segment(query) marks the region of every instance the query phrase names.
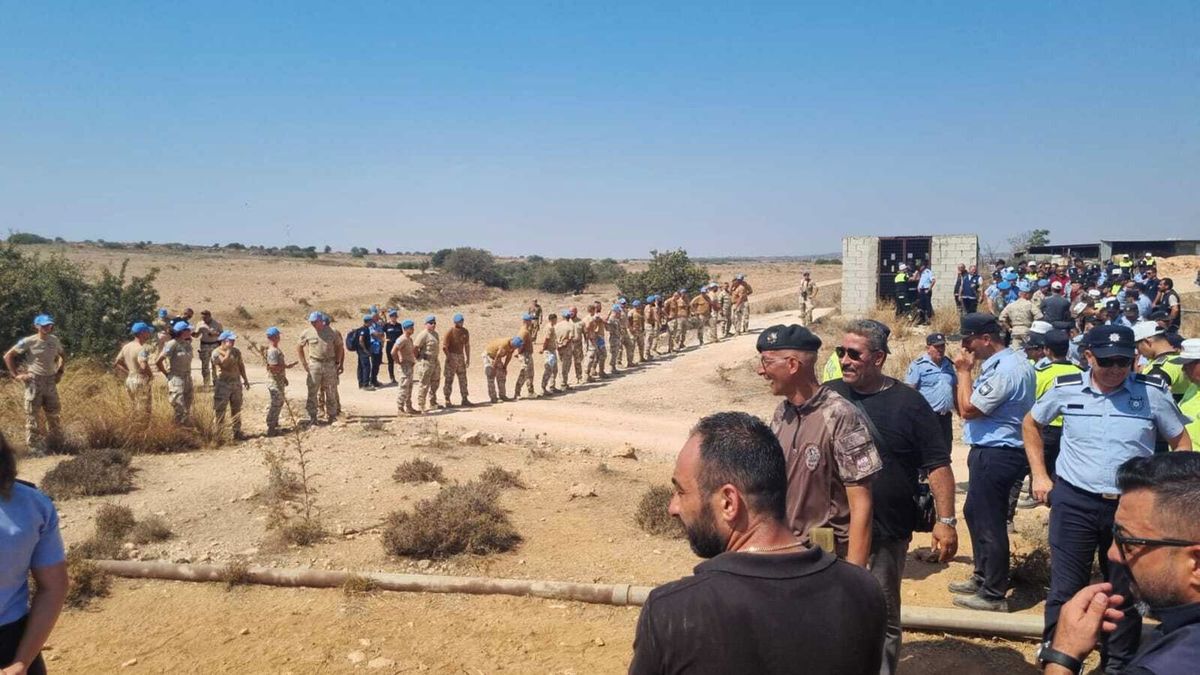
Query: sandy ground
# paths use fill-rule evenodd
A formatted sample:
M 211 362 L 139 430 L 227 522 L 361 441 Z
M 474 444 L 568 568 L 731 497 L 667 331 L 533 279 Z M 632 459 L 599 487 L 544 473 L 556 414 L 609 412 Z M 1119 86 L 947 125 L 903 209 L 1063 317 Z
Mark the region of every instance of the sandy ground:
M 177 538 L 137 551 L 145 559 L 222 563 L 237 559 L 275 566 L 489 575 L 497 577 L 656 584 L 688 574 L 697 561 L 684 541 L 652 537 L 637 529 L 632 516 L 647 486 L 668 482 L 674 454 L 697 417 L 719 410 L 737 409 L 767 416 L 776 403 L 754 371 L 754 334 L 665 358 L 558 397 L 443 411 L 420 418 L 395 418 L 395 390 L 359 391 L 349 372 L 339 391 L 352 419 L 308 432 L 320 519 L 333 536 L 308 549 L 269 547 L 266 509 L 255 496 L 266 482 L 262 453 L 281 441 L 259 437 L 232 447 L 176 455 L 136 457 L 137 490 L 113 501 L 131 506 L 137 515 L 160 514 L 172 524 Z M 160 582 L 118 581 L 111 597 L 64 616 L 47 652 L 55 672 L 110 672 L 135 659 L 126 669 L 150 672 L 342 672 L 366 667 L 373 658 L 379 672 L 622 672 L 628 663 L 637 610 L 547 600 L 383 593 L 347 597 L 339 591 L 287 590 Z M 434 563 L 389 557 L 382 548 L 377 524 L 389 513 L 436 493 L 437 485 L 398 485 L 389 476 L 399 461 L 424 456 L 443 466 L 450 481 L 468 481 L 491 463 L 520 472 L 527 488 L 507 491 L 501 500 L 525 540 L 515 551 L 485 558 L 465 556 Z M 970 673 L 1032 672 L 1033 644 L 912 634 L 901 672 Z M 962 526 L 960 556 L 947 566 L 926 563 L 910 555 L 904 587 L 905 604 L 950 607 L 945 583 L 968 576 L 970 549 Z M 512 331 L 527 296 L 506 293 L 466 314 L 476 340 Z M 773 301 L 794 304 L 795 265 L 790 272 L 744 270 L 756 286 L 759 308 Z M 99 498 L 62 501 L 63 533 L 69 543 L 88 537 Z M 266 395 L 262 368 L 251 367 L 247 428 L 261 435 Z M 478 429 L 502 435 L 504 441 L 479 448 L 432 442 L 432 437 Z M 23 476 L 36 481 L 58 460 L 32 459 L 21 465 Z M 752 317 L 753 329 L 795 318 L 794 310 Z M 481 368 L 474 363 L 469 377 L 473 399 L 486 401 Z M 578 482 L 593 487 L 596 497 L 571 500 L 567 489 Z M 268 293 L 246 305 L 252 314 L 279 301 Z M 965 448 L 956 448 L 955 467 L 960 483 L 965 481 Z M 1035 597 L 1014 600 L 1017 611 L 1040 612 Z M 582 299 L 542 298 L 547 309 Z M 303 385 L 290 388 L 289 399 L 302 406 Z M 913 553 L 928 547 L 928 535 L 915 535 Z M 635 447 L 636 459 L 613 457 L 628 445 Z M 818 280 L 836 279 L 841 269 L 829 266 Z M 284 270 L 304 263 L 265 261 Z M 1044 518 L 1041 511 L 1021 513 L 1021 520 Z M 351 303 L 369 297 L 339 290 Z M 169 285 L 163 295 L 185 292 Z

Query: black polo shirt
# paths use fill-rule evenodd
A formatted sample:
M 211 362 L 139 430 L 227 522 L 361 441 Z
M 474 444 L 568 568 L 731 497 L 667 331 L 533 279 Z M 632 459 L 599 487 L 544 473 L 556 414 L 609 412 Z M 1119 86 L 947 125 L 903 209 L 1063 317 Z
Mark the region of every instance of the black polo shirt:
M 1124 675 L 1190 675 L 1200 669 L 1200 619 L 1200 602 L 1158 610 L 1153 613 L 1161 622 L 1159 627 L 1155 629 L 1153 637 L 1127 666 Z
M 630 672 L 634 675 L 678 673 L 875 673 L 880 667 L 885 624 L 885 603 L 879 584 L 869 572 L 815 548 L 787 554 L 725 553 L 695 566 L 694 575 L 653 589 L 639 617 Z

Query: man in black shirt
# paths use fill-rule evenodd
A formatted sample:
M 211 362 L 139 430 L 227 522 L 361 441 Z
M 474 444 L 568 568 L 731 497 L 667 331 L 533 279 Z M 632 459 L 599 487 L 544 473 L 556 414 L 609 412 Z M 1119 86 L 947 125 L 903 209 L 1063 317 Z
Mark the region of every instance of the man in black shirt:
M 746 413 L 726 412 L 704 417 L 692 430 L 677 459 L 673 476 L 674 495 L 668 508 L 671 515 L 681 520 L 694 553 L 708 560 L 695 567 L 695 575 L 652 590 L 639 617 L 629 672 L 634 675 L 670 673 L 870 673 L 878 671 L 883 644 L 885 603 L 879 585 L 868 572 L 817 548 L 806 548 L 784 522 L 788 474 L 782 448 L 769 426 Z
M 921 393 L 883 374 L 882 369 L 889 353 L 886 327 L 873 320 L 850 322 L 836 352 L 841 361 L 843 380 L 830 382 L 828 386 L 861 409 L 873 425 L 872 433 L 884 466 L 871 485 L 873 505 L 871 550 L 868 567 L 883 588 L 887 602 L 888 623 L 881 674 L 890 675 L 896 671 L 902 637 L 900 622 L 900 584 L 908 548 L 919 515 L 915 504 L 919 472 L 926 471 L 939 520 L 933 526 L 932 542 L 939 561 L 948 562 L 957 552 L 957 539 L 954 496 L 955 488 L 950 452 L 936 415 Z
M 1045 321 L 1052 323 L 1070 320 L 1071 316 L 1070 308 L 1071 304 L 1070 300 L 1065 297 L 1062 283 L 1056 280 L 1051 283 L 1051 294 L 1042 301 L 1040 307 Z

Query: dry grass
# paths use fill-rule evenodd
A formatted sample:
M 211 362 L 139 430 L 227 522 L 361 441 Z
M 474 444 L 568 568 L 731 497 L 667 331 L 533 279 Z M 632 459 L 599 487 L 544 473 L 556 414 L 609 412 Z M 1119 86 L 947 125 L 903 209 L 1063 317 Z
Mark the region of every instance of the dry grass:
M 1025 541 L 1023 546 L 1015 547 L 1011 557 L 1010 574 L 1014 582 L 1024 583 L 1039 589 L 1048 588 L 1050 580 L 1050 551 L 1048 539 L 1048 531 L 1043 521 L 1024 521 L 1018 525 L 1017 534 Z
M 896 306 L 893 300 L 880 300 L 868 313 L 866 317 L 884 324 L 892 329 L 891 338 L 896 339 L 902 339 L 908 337 L 912 332 L 910 323 L 906 320 L 898 319 L 896 315 Z
M 85 607 L 94 599 L 108 596 L 111 586 L 111 577 L 94 563 L 82 555 L 73 551 L 67 557 L 69 584 L 66 600 L 67 606 L 76 609 Z
M 658 485 L 650 487 L 643 495 L 638 505 L 635 515 L 635 521 L 640 528 L 650 534 L 672 538 L 681 538 L 685 535 L 681 522 L 668 513 L 668 507 L 673 495 L 673 491 L 670 487 Z
M 137 523 L 132 511 L 129 507 L 110 503 L 104 503 L 99 506 L 94 519 L 96 537 L 122 541 L 133 529 Z
M 378 589 L 376 582 L 369 578 L 350 572 L 347 576 L 341 588 L 345 595 L 351 596 L 370 593 Z
M 108 503 L 99 505 L 94 520 L 94 533 L 92 537 L 76 544 L 71 550 L 72 554 L 83 558 L 94 559 L 124 559 L 129 556 L 124 543 L 129 542 L 138 545 L 164 541 L 174 535 L 163 519 L 157 516 L 151 516 L 139 522 L 129 507 Z
M 498 503 L 498 490 L 474 482 L 446 487 L 435 497 L 418 502 L 412 512 L 398 511 L 390 514 L 384 526 L 382 543 L 386 552 L 392 555 L 441 559 L 462 553 L 483 555 L 512 550 L 522 539 Z
M 128 454 L 120 450 L 109 449 L 105 450 L 86 450 L 76 457 L 66 459 L 45 474 L 40 487 L 54 499 L 69 499 L 74 497 L 97 496 L 128 493 L 133 487 L 133 471 Z
M 491 486 L 499 490 L 510 488 L 525 489 L 526 487 L 525 483 L 520 479 L 519 472 L 506 470 L 496 465 L 489 465 L 479 476 L 477 480 L 480 483 L 487 486 Z
M 161 542 L 169 539 L 173 536 L 173 532 L 167 522 L 159 516 L 149 516 L 135 524 L 130 533 L 130 541 L 138 545 Z
M 220 580 L 226 583 L 227 589 L 231 589 L 237 586 L 249 583 L 250 579 L 248 562 L 242 558 L 238 558 L 227 563 L 220 571 L 219 576 Z
M 393 473 L 393 478 L 396 482 L 407 483 L 445 482 L 444 473 L 441 466 L 422 458 L 417 458 L 403 462 L 397 466 Z
M 307 546 L 321 541 L 328 535 L 317 519 L 308 519 L 298 518 L 286 523 L 277 530 L 280 538 L 284 543 L 299 546 Z

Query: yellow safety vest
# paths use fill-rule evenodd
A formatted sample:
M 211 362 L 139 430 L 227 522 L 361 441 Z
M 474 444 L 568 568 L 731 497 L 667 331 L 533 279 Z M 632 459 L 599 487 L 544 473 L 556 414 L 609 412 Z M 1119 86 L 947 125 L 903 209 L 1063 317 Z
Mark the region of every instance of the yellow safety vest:
M 1080 368 L 1071 362 L 1052 362 L 1043 366 L 1039 369 L 1035 367 L 1035 399 L 1039 400 L 1054 384 L 1056 377 L 1082 372 Z M 1061 415 L 1049 422 L 1049 426 L 1062 427 L 1063 419 Z
M 1185 393 L 1178 406 L 1183 413 L 1193 421 L 1185 427 L 1189 435 L 1193 440 L 1193 448 L 1197 443 L 1196 439 L 1200 437 L 1200 385 L 1192 383 Z

